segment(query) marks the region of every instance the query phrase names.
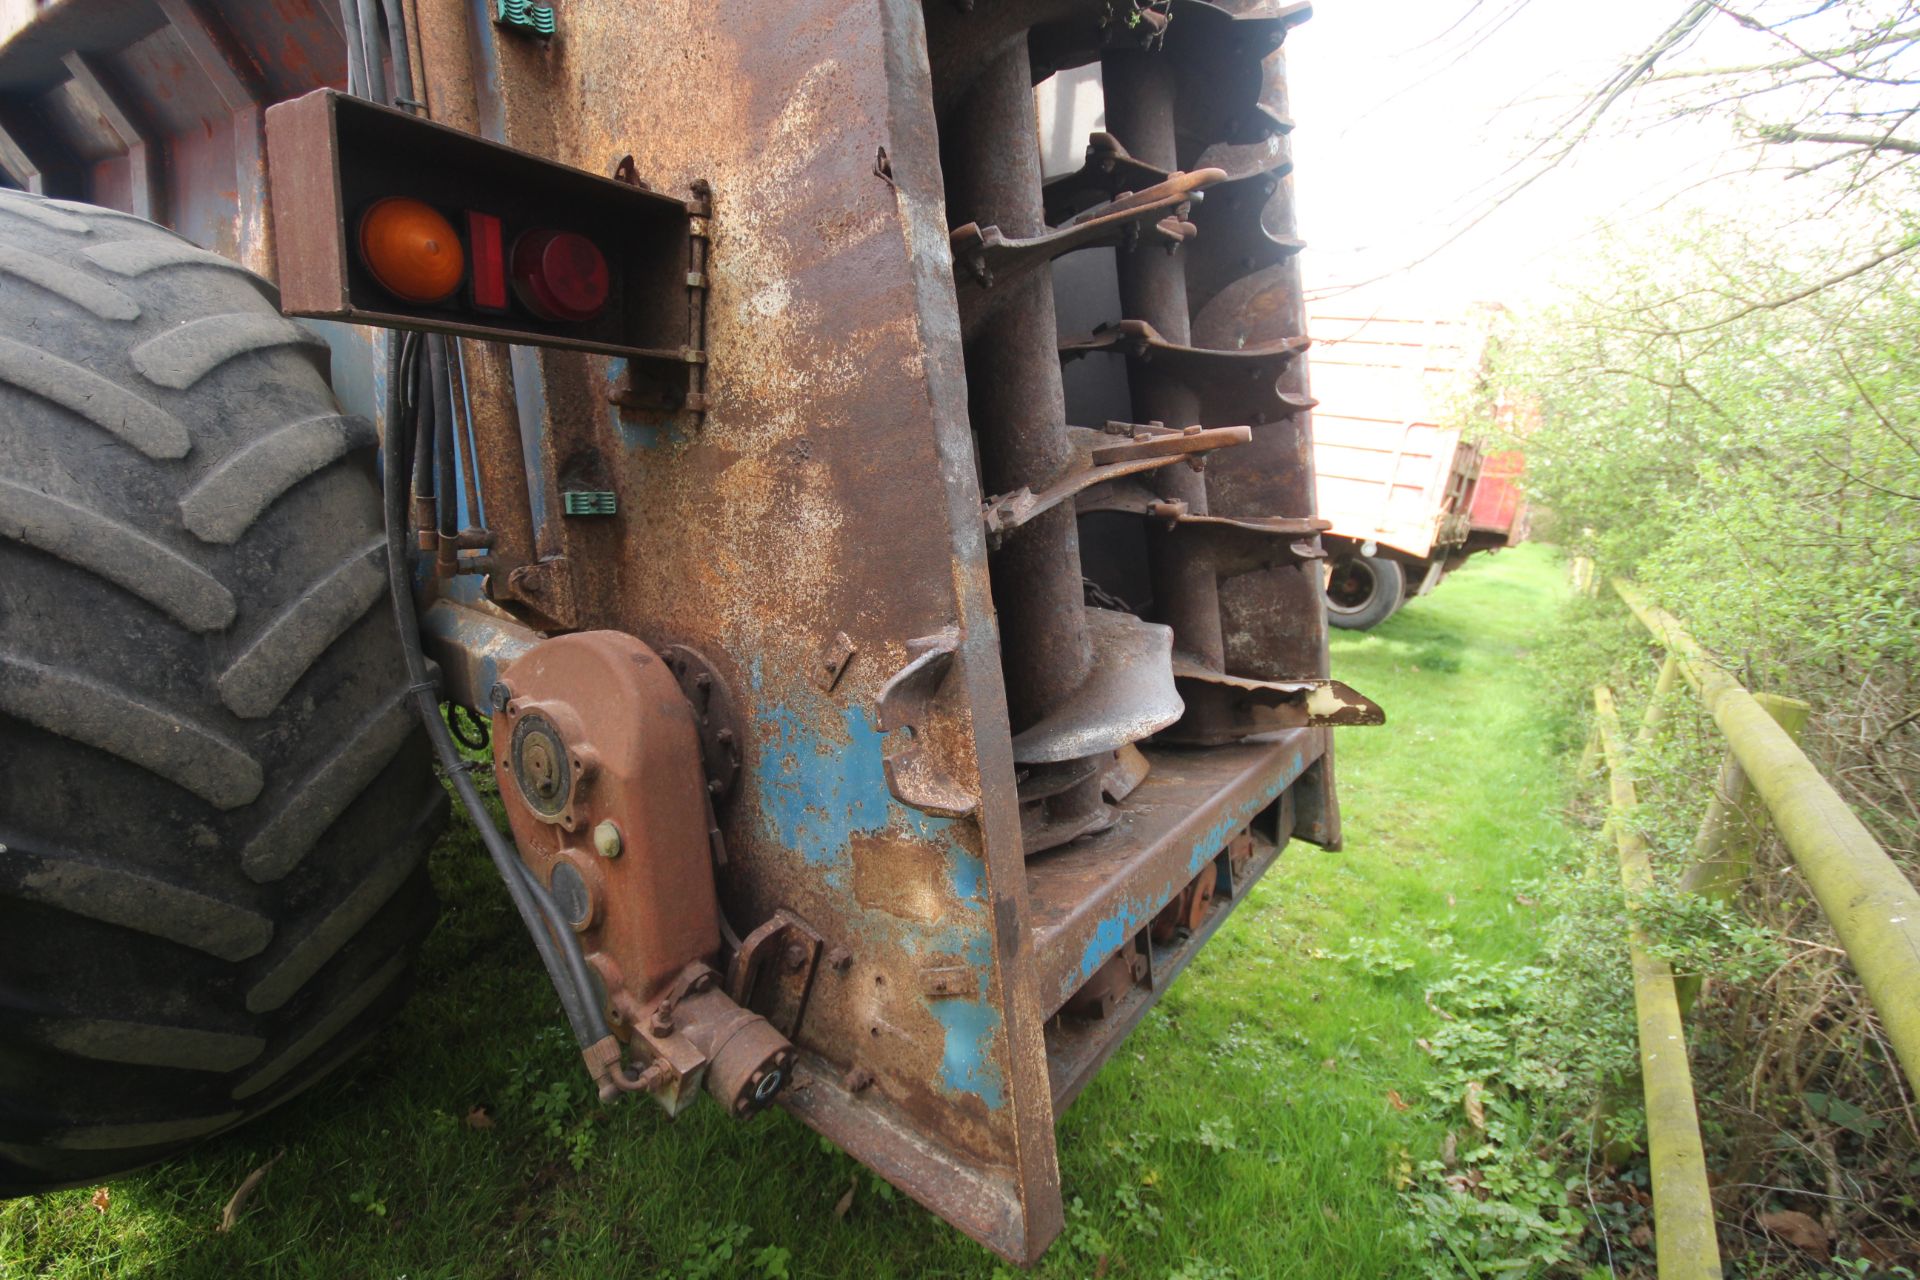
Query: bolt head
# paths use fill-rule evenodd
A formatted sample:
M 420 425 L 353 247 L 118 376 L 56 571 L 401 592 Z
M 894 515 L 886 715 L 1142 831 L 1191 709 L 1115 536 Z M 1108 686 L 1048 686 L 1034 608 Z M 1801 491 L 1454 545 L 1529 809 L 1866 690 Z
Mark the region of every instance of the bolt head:
M 807 948 L 798 942 L 788 945 L 784 953 L 784 962 L 789 971 L 799 971 L 805 967 L 808 956 Z
M 491 687 L 489 694 L 490 705 L 495 712 L 504 713 L 510 703 L 512 694 L 510 687 L 504 681 L 496 681 Z
M 617 858 L 623 850 L 622 836 L 617 825 L 610 819 L 599 822 L 595 827 L 592 834 L 595 849 L 602 857 L 610 859 Z

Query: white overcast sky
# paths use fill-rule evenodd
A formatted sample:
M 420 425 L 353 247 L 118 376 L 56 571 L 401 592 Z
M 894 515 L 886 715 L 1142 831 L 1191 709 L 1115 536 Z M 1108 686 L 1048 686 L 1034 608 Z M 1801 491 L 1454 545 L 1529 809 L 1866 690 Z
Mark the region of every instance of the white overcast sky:
M 1317 0 L 1314 17 L 1287 38 L 1297 196 L 1308 286 L 1316 292 L 1393 272 L 1392 279 L 1364 294 L 1374 306 L 1452 309 L 1477 300 L 1521 305 L 1546 300 L 1555 279 L 1577 274 L 1597 220 L 1611 219 L 1633 233 L 1656 234 L 1655 206 L 1774 198 L 1781 181 L 1775 176 L 1698 184 L 1708 174 L 1751 164 L 1726 123 L 1668 126 L 1633 137 L 1631 110 L 1572 159 L 1420 266 L 1400 273 L 1459 226 L 1520 154 L 1628 58 L 1660 34 L 1684 7 L 1675 0 L 1529 0 L 1491 0 L 1449 36 L 1439 34 L 1473 7 L 1472 0 Z M 1707 36 L 1727 48 L 1695 48 L 1695 57 L 1733 54 L 1738 34 Z M 1492 18 L 1518 8 L 1506 25 L 1474 43 Z

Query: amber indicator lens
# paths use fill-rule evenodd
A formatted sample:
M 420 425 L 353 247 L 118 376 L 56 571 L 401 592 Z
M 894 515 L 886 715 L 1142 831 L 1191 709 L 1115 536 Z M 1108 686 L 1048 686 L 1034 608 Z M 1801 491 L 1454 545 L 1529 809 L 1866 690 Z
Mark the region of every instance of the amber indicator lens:
M 578 322 L 594 319 L 605 307 L 609 294 L 609 270 L 603 254 L 589 239 L 576 233 L 543 229 L 526 232 L 515 241 L 512 251 L 511 273 L 514 292 L 524 306 L 536 316 L 551 321 Z
M 444 216 L 423 201 L 390 196 L 373 203 L 361 217 L 359 241 L 363 261 L 381 287 L 404 301 L 419 304 L 435 303 L 449 297 L 459 286 L 464 275 L 465 255 L 454 227 Z

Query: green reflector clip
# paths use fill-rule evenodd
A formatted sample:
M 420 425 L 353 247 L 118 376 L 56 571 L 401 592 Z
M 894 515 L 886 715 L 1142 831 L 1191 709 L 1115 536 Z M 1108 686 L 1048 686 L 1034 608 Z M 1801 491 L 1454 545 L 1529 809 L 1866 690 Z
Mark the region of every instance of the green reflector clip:
M 610 516 L 616 514 L 616 494 L 611 491 L 564 491 L 562 495 L 564 512 L 568 516 Z
M 554 36 L 557 27 L 554 9 L 547 5 L 534 4 L 529 0 L 495 0 L 495 21 L 497 25 L 544 38 Z

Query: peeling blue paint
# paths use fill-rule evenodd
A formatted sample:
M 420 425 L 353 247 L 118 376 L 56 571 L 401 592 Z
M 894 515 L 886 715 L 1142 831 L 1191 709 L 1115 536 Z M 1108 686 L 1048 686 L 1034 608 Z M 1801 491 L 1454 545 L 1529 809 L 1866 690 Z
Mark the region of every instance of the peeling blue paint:
M 761 704 L 760 719 L 773 733 L 760 749 L 755 767 L 763 821 L 776 839 L 799 852 L 808 865 L 828 867 L 843 864 L 851 837 L 878 833 L 897 823 L 909 835 L 940 841 L 950 849 L 949 874 L 958 893 L 984 901 L 984 864 L 950 836 L 951 819 L 931 817 L 895 802 L 886 783 L 883 760 L 884 734 L 872 727 L 861 707 L 836 708 L 844 738 L 839 741 L 817 730 L 806 716 L 785 703 Z M 749 673 L 756 695 L 763 688 L 762 672 L 757 660 Z
M 1214 857 L 1235 833 L 1275 799 L 1301 775 L 1305 766 L 1302 756 L 1296 751 L 1289 756 L 1287 769 L 1269 782 L 1261 792 L 1222 814 L 1192 845 L 1188 867 L 1189 874 L 1198 874 L 1207 862 Z
M 998 1053 L 1002 1015 L 990 997 L 995 961 L 986 864 L 961 838 L 961 823 L 925 814 L 895 801 L 886 784 L 884 764 L 885 735 L 874 728 L 863 709 L 812 698 L 802 689 L 787 690 L 797 704 L 767 699 L 762 667 L 757 660 L 748 668 L 761 735 L 752 766 L 762 823 L 769 837 L 796 851 L 809 867 L 823 868 L 826 883 L 844 893 L 852 838 L 888 833 L 942 850 L 952 905 L 938 924 L 910 926 L 894 917 L 861 913 L 886 932 L 890 943 L 910 957 L 956 957 L 969 968 L 974 995 L 924 999 L 927 1008 L 944 1030 L 938 1085 L 949 1091 L 975 1095 L 991 1110 L 1005 1105 L 1005 1081 Z
M 984 861 L 970 852 L 956 840 L 949 842 L 949 877 L 956 899 L 984 904 L 987 900 Z
M 1116 912 L 1099 922 L 1083 954 L 1078 985 L 1090 979 L 1103 963 L 1121 947 L 1159 908 L 1135 902 L 1122 903 Z M 1171 898 L 1170 887 L 1164 896 Z
M 986 1000 L 954 999 L 929 1000 L 930 1009 L 945 1031 L 941 1081 L 951 1091 L 975 1094 L 991 1109 L 999 1109 L 1004 1103 L 1002 1074 L 994 1052 L 995 1035 L 1001 1021 L 998 1011 Z
M 1069 989 L 1068 995 L 1086 981 L 1176 894 L 1180 886 L 1170 883 L 1148 901 L 1127 901 L 1098 923 L 1082 955 L 1078 979 Z M 1297 751 L 1289 757 L 1287 769 L 1272 779 L 1259 793 L 1226 811 L 1197 838 L 1191 847 L 1187 871 L 1188 877 L 1199 874 L 1205 864 L 1219 853 L 1229 839 L 1296 780 L 1304 770 L 1305 762 Z
M 891 822 L 893 803 L 886 785 L 882 761 L 882 735 L 868 726 L 864 717 L 855 707 L 842 710 L 845 745 L 827 740 L 790 707 L 777 704 L 762 710 L 762 722 L 772 729 L 772 738 L 763 745 L 756 768 L 763 818 L 780 841 L 799 852 L 808 865 L 830 866 L 845 860 L 848 841 L 855 835 L 877 833 Z

